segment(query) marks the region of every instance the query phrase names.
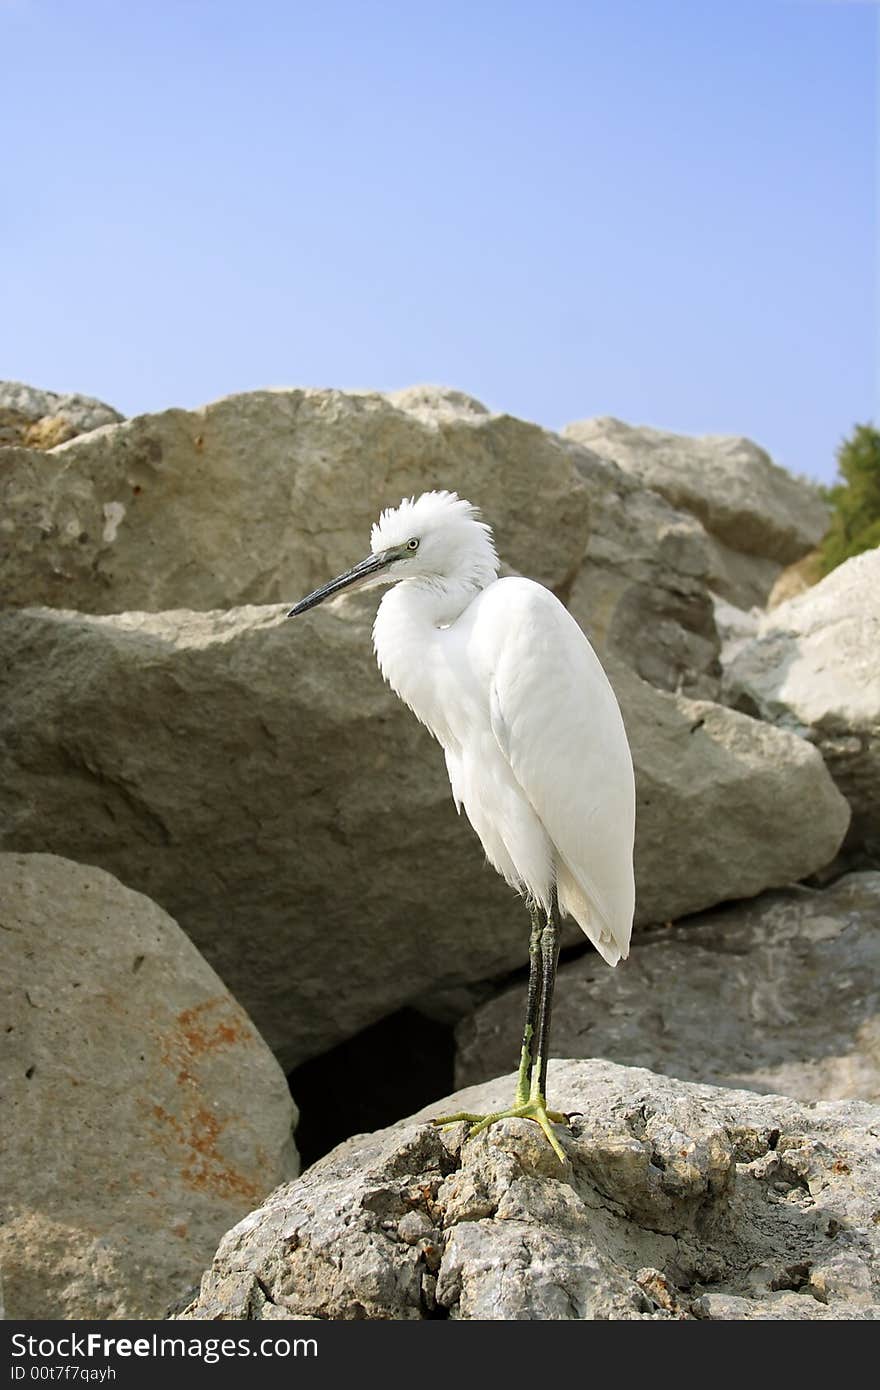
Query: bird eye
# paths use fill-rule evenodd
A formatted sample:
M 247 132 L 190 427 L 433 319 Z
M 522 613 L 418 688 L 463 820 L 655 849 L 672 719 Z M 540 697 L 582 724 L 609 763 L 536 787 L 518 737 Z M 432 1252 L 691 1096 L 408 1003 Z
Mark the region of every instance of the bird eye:
M 411 538 L 406 544 L 406 549 L 410 551 L 414 551 L 418 549 L 419 545 L 419 540 L 416 538 Z

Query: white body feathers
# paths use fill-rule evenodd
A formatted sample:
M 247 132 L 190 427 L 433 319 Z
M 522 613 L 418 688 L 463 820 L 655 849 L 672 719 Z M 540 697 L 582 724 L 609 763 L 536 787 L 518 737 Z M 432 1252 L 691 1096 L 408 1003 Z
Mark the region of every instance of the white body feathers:
M 549 590 L 525 578 L 496 579 L 497 562 L 489 531 L 455 494 L 433 493 L 384 514 L 373 534 L 374 554 L 421 532 L 419 558 L 395 564 L 397 584 L 383 597 L 374 626 L 374 645 L 382 675 L 442 745 L 456 806 L 463 807 L 491 863 L 510 885 L 549 911 L 555 882 L 561 912 L 574 918 L 610 965 L 628 954 L 634 907 L 633 851 L 635 796 L 632 761 L 619 706 L 594 650 L 573 618 Z

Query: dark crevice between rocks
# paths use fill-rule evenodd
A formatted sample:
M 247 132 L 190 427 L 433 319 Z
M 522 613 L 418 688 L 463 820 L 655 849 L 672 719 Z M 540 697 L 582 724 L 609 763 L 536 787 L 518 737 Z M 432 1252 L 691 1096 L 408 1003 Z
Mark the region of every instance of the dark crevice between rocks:
M 379 1130 L 448 1095 L 454 1088 L 454 1027 L 406 1007 L 372 1025 L 323 1054 L 300 1065 L 287 1076 L 291 1092 L 301 1112 L 295 1138 L 304 1169 L 351 1135 Z
M 449 1320 L 451 1316 L 451 1308 L 437 1302 L 436 1293 L 437 1280 L 436 1275 L 423 1275 L 421 1283 L 420 1294 L 421 1312 L 422 1318 L 426 1320 Z
M 263 1280 L 254 1274 L 254 1280 L 255 1290 L 258 1290 L 267 1304 L 274 1305 L 275 1301 L 268 1287 Z
M 787 1266 L 781 1273 L 771 1280 L 769 1287 L 774 1291 L 782 1291 L 786 1290 L 799 1292 L 809 1285 L 811 1267 L 811 1262 L 805 1261 Z

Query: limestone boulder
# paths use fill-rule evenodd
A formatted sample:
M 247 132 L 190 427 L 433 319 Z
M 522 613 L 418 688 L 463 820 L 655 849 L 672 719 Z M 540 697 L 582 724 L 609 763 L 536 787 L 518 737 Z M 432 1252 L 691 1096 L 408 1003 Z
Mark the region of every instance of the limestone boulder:
M 602 658 L 618 658 L 656 688 L 716 700 L 720 687 L 720 643 L 709 584 L 711 565 L 709 538 L 700 522 L 689 513 L 676 510 L 661 495 L 646 488 L 614 464 L 583 449 L 576 459 L 576 469 L 590 500 L 590 532 L 583 559 L 572 581 L 558 591 Z
M 578 569 L 589 532 L 589 499 L 573 465 L 578 446 L 509 416 L 493 415 L 461 393 L 424 390 L 395 397 L 328 390 L 259 391 L 225 398 L 192 413 L 175 409 L 131 419 L 42 455 L 24 449 L 0 452 L 0 513 L 9 543 L 0 549 L 0 576 L 9 605 L 47 604 L 96 613 L 187 608 L 205 611 L 254 603 L 291 602 L 368 552 L 371 525 L 381 509 L 419 491 L 444 486 L 470 498 L 494 524 L 501 553 L 510 566 L 555 587 Z
M 846 849 L 861 853 L 866 862 L 880 866 L 880 548 L 850 559 L 808 591 L 779 605 L 760 619 L 756 636 L 737 650 L 728 661 L 722 685 L 726 702 L 783 728 L 796 731 L 819 748 L 837 784 L 854 812 Z
M 488 866 L 466 820 L 455 816 L 441 750 L 380 679 L 370 647 L 370 595 L 340 599 L 290 623 L 279 608 L 97 616 L 34 609 L 0 614 L 0 843 L 10 850 L 51 852 L 104 867 L 172 912 L 239 1000 L 287 1067 L 318 1053 L 411 999 L 511 970 L 527 958 L 527 917 L 520 903 Z M 611 668 L 634 752 L 638 786 L 637 874 L 638 922 L 660 921 L 803 877 L 835 857 L 849 815 L 815 748 L 800 738 L 716 705 L 657 692 L 622 666 Z
M 567 1159 L 562 1165 L 534 1124 L 507 1120 L 465 1143 L 465 1125 L 438 1132 L 428 1116 L 450 1110 L 492 1110 L 510 1103 L 513 1075 L 458 1093 L 394 1128 L 348 1141 L 277 1192 L 226 1235 L 182 1319 L 347 1319 L 582 1320 L 877 1319 L 880 1315 L 880 1166 L 876 1140 L 880 1108 L 856 1102 L 801 1104 L 786 1098 L 694 1085 L 604 1062 L 551 1062 L 548 1086 L 556 1104 L 572 1114 L 571 1129 L 559 1131 Z
M 799 886 L 638 934 L 628 961 L 609 971 L 593 952 L 560 968 L 553 1012 L 553 1050 L 569 1057 L 604 1057 L 692 1081 L 790 1095 L 803 1100 L 862 1099 L 880 1103 L 880 873 L 864 872 L 847 875 L 821 892 Z M 518 1056 L 525 1003 L 524 987 L 518 985 L 485 1004 L 458 1025 L 456 1079 L 461 1086 L 484 1082 Z
M 720 663 L 723 670 L 730 666 L 738 652 L 756 636 L 764 610 L 757 607 L 746 610 L 739 608 L 716 595 L 713 600 L 715 624 L 720 640 Z
M 0 381 L 0 446 L 22 445 L 30 449 L 50 449 L 80 434 L 120 421 L 123 417 L 111 407 L 95 399 L 75 393 L 62 394 L 40 390 L 19 382 Z
M 47 855 L 0 854 L 0 998 L 2 1002 L 3 1181 L 0 1261 L 8 1317 L 16 1319 L 157 1318 L 191 1286 L 224 1230 L 297 1169 L 291 1132 L 296 1116 L 283 1074 L 249 1019 L 175 922 L 154 903 L 101 870 Z
M 646 427 L 635 427 L 608 416 L 572 423 L 563 432 L 640 480 L 644 486 L 660 493 L 676 508 L 694 513 L 711 537 L 710 587 L 741 608 L 764 603 L 780 570 L 812 550 L 828 528 L 830 513 L 817 488 L 774 464 L 766 453 L 747 438 L 719 436 L 692 437 Z
M 452 487 L 484 509 L 508 569 L 535 577 L 565 598 L 601 652 L 615 652 L 660 687 L 716 697 L 718 645 L 706 583 L 705 534 L 697 522 L 574 442 L 488 409 L 459 391 L 420 387 L 389 394 L 310 390 L 264 391 L 233 396 L 194 412 L 175 410 L 136 418 L 43 456 L 28 449 L 0 449 L 0 568 L 7 604 L 63 606 L 89 612 L 231 607 L 250 603 L 291 602 L 367 552 L 371 524 L 381 508 L 432 487 Z
M 768 887 L 796 882 L 814 871 L 808 865 L 828 865 L 843 841 L 849 822 L 849 809 L 812 744 L 792 733 L 779 740 L 784 731 L 715 704 L 656 691 L 620 664 L 608 667 L 621 706 L 636 769 L 636 921 L 640 924 L 665 922 L 717 903 L 756 895 Z

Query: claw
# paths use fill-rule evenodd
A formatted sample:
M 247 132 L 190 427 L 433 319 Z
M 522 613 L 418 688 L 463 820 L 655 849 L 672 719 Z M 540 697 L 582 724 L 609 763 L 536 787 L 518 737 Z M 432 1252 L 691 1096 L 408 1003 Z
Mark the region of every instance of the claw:
M 569 1118 L 561 1112 L 547 1110 L 543 1097 L 537 1096 L 525 1102 L 518 1102 L 506 1110 L 484 1114 L 461 1112 L 432 1119 L 431 1123 L 439 1128 L 459 1122 L 465 1122 L 471 1125 L 466 1139 L 471 1139 L 500 1120 L 512 1118 L 528 1119 L 539 1125 L 562 1164 L 566 1161 L 565 1154 L 552 1128 L 552 1123 L 565 1124 Z
M 539 1116 L 535 1117 L 540 1126 L 561 1163 L 565 1164 L 566 1156 L 556 1136 L 553 1132 L 545 1113 L 545 1117 Z
M 459 1112 L 448 1116 L 436 1117 L 429 1121 L 436 1127 L 444 1127 L 461 1122 L 474 1123 L 483 1119 L 482 1115 L 465 1112 Z

